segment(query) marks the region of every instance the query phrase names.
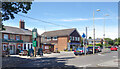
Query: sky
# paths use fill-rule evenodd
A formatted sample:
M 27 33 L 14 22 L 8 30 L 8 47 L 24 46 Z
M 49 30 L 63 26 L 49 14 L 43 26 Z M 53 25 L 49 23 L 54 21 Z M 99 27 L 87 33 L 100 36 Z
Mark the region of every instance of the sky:
M 10 26 L 19 27 L 19 23 L 20 19 L 25 21 L 25 28 L 32 30 L 34 27 L 37 28 L 39 34 L 41 34 L 46 31 L 60 30 L 61 29 L 75 28 L 77 29 L 80 35 L 81 35 L 86 32 L 85 28 L 88 27 L 88 37 L 93 37 L 93 12 L 94 10 L 95 28 L 95 37 L 98 38 L 103 38 L 104 22 L 104 15 L 105 17 L 105 37 L 108 38 L 114 39 L 118 37 L 118 3 L 116 2 L 33 2 L 31 9 L 27 14 L 19 13 L 20 14 L 31 17 L 37 19 L 53 23 L 56 24 L 63 25 L 65 26 L 58 26 L 50 24 L 49 24 L 39 21 L 32 19 L 27 18 L 22 16 L 16 15 L 15 14 L 15 19 L 11 19 L 7 21 L 3 21 L 3 24 L 6 26 Z M 95 11 L 98 9 L 100 9 L 100 11 Z M 110 16 L 105 16 L 107 14 Z M 66 26 L 68 27 L 63 27 Z

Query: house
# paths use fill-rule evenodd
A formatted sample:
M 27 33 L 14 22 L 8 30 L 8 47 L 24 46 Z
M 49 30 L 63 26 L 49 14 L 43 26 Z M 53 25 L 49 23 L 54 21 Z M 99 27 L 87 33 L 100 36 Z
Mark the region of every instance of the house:
M 102 38 L 99 38 L 95 39 L 95 44 L 103 44 L 103 39 Z M 88 44 L 93 45 L 93 39 L 88 39 Z
M 21 20 L 19 22 L 19 28 L 15 27 L 8 26 L 4 26 L 4 28 L 7 30 L 0 31 L 1 33 L 2 31 L 2 51 L 5 52 L 8 47 L 10 50 L 10 54 L 16 54 L 16 51 L 17 49 L 22 50 L 27 50 L 33 48 L 32 43 L 32 31 L 27 29 L 25 29 L 25 22 Z M 38 36 L 37 40 L 38 44 L 38 48 L 40 44 L 40 36 Z
M 74 28 L 70 29 L 65 29 L 61 30 L 49 31 L 45 32 L 41 35 L 42 37 L 41 38 L 41 42 L 45 44 L 50 44 L 54 45 L 54 52 L 55 50 L 62 51 L 66 49 L 70 50 L 70 48 L 73 49 L 80 47 L 81 43 L 81 37 L 77 30 Z

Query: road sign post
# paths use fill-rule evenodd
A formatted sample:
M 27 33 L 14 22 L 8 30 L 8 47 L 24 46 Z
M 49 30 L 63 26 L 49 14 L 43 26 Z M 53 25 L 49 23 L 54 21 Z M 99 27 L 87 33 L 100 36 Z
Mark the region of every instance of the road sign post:
M 37 29 L 34 28 L 32 31 L 33 44 L 34 50 L 34 55 L 36 58 L 36 52 L 37 40 L 36 42 L 37 34 Z
M 86 46 L 84 46 L 84 41 L 85 43 L 84 39 L 85 40 L 84 38 L 87 36 L 83 33 L 82 37 L 83 37 L 83 45 L 84 49 L 83 49 L 85 53 L 86 56 Z

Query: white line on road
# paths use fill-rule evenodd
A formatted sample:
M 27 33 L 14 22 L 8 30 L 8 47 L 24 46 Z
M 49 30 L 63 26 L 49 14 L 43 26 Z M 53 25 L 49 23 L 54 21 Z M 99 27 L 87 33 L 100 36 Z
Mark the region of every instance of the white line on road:
M 99 54 L 97 55 L 104 56 L 106 55 Z
M 91 64 L 88 64 L 79 66 L 80 67 L 87 67 L 93 65 Z

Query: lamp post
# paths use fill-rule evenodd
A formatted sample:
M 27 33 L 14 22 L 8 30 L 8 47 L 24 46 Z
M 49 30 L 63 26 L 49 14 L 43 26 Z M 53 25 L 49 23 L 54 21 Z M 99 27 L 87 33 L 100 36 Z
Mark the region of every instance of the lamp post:
M 95 43 L 95 25 L 94 21 L 95 17 L 94 19 L 95 14 L 94 13 L 94 9 L 93 12 L 93 55 L 94 53 L 95 49 L 94 51 Z M 95 10 L 98 11 L 100 11 L 100 9 Z
M 105 49 L 105 17 L 110 15 L 107 14 L 105 15 L 104 16 L 104 24 L 103 28 L 104 26 L 103 31 L 103 46 L 104 44 L 103 49 Z

